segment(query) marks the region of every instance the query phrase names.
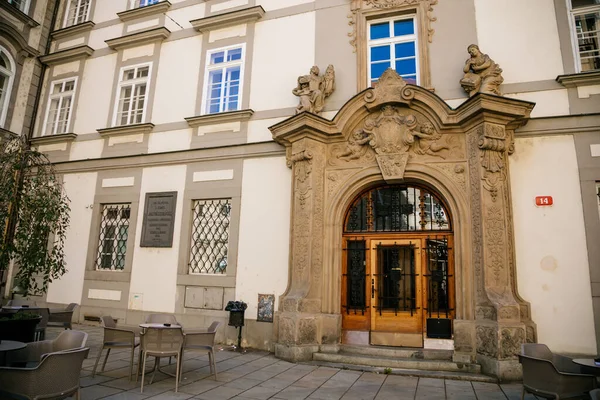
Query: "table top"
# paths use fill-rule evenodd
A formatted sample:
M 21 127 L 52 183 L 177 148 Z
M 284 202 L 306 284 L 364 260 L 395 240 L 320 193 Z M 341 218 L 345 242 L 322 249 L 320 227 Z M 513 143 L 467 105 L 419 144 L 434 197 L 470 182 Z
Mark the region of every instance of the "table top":
M 166 326 L 162 323 L 143 323 L 139 325 L 142 328 L 152 328 L 167 329 L 178 328 L 182 328 L 182 326 L 177 324 L 171 324 L 170 326 Z
M 40 307 L 34 306 L 2 306 L 1 308 L 4 310 L 10 310 L 33 309 L 37 309 Z
M 6 340 L 2 340 L 0 343 L 0 352 L 5 352 L 9 351 L 18 350 L 26 347 L 27 345 L 28 344 L 22 342 L 16 341 Z
M 573 359 L 572 361 L 577 364 L 589 367 L 598 368 L 600 368 L 600 365 L 597 365 L 592 357 L 588 359 Z

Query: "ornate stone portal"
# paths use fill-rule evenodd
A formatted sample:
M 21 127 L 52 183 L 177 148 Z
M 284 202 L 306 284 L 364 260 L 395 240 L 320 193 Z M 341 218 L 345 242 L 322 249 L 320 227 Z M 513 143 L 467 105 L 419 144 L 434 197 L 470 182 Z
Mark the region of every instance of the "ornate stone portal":
M 477 93 L 456 110 L 451 110 L 442 100 L 423 88 L 407 84 L 392 70 L 387 70 L 377 86 L 359 94 L 345 104 L 331 122 L 306 112 L 270 127 L 274 140 L 287 147 L 288 163 L 294 170 L 290 276 L 288 288 L 280 300 L 274 326 L 275 352 L 278 357 L 293 361 L 310 360 L 315 351 L 335 351 L 341 340 L 341 314 L 342 226 L 345 213 L 354 198 L 364 189 L 387 182 L 418 182 L 432 187 L 445 199 L 452 216 L 455 238 L 456 288 L 456 318 L 453 325 L 454 361 L 467 363 L 478 361 L 486 372 L 505 378 L 517 378 L 521 372 L 516 353 L 523 341 L 536 341 L 535 326 L 530 317 L 529 305 L 517 294 L 513 229 L 507 156 L 513 152 L 513 130 L 527 122 L 533 103 Z

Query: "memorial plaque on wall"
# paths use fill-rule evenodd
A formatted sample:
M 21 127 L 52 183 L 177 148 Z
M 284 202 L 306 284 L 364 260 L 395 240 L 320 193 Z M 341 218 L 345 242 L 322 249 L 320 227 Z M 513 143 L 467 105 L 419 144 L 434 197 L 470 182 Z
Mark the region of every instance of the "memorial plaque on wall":
M 158 193 L 146 193 L 141 240 L 140 247 L 172 247 L 176 205 L 177 192 L 162 192 Z

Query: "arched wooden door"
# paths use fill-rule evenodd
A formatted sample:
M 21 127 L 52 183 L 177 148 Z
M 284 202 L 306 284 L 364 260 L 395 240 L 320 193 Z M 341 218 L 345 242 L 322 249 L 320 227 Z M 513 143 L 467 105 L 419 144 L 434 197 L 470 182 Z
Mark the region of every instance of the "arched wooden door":
M 358 343 L 395 346 L 422 347 L 424 337 L 437 338 L 451 338 L 454 312 L 454 276 L 453 237 L 450 215 L 440 198 L 427 188 L 414 185 L 387 185 L 370 189 L 357 197 L 346 213 L 343 236 L 342 317 L 343 341 L 347 343 Z

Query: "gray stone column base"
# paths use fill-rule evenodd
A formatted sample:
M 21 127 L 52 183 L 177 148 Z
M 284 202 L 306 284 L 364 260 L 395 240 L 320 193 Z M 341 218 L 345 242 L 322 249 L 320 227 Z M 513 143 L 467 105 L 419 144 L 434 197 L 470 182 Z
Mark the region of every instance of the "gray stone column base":
M 294 362 L 312 361 L 313 357 L 313 353 L 319 352 L 319 345 L 291 345 L 275 344 L 275 355 L 276 357 L 287 361 Z

